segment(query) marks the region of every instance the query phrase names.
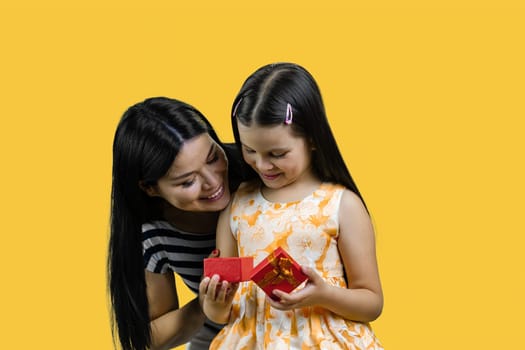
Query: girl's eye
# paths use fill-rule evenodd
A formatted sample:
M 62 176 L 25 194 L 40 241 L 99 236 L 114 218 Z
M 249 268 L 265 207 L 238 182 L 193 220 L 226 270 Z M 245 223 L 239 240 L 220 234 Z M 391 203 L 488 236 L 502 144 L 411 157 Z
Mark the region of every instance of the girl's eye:
M 285 156 L 286 154 L 286 152 L 278 154 L 270 154 L 271 157 L 276 158 L 281 158 Z
M 213 155 L 213 157 L 207 161 L 207 164 L 211 164 L 219 160 L 219 153 L 216 151 Z
M 249 154 L 255 153 L 256 152 L 250 149 L 246 149 L 245 147 L 244 151 Z

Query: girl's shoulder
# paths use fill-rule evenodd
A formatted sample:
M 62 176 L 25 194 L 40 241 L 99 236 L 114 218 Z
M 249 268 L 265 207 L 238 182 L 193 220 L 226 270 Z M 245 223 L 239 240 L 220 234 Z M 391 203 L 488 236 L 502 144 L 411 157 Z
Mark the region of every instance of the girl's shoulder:
M 325 182 L 319 188 L 316 192 L 317 196 L 325 199 L 337 207 L 339 213 L 348 213 L 348 211 L 355 212 L 365 212 L 366 214 L 366 209 L 360 197 L 354 192 L 343 185 L 335 183 Z
M 342 212 L 347 213 L 354 213 L 357 215 L 363 215 L 368 216 L 367 210 L 363 202 L 359 196 L 354 192 L 344 187 L 342 194 L 340 207 Z
M 335 192 L 342 191 L 347 191 L 347 188 L 343 185 L 337 183 L 327 182 L 323 182 L 319 187 L 319 189 L 318 190 Z

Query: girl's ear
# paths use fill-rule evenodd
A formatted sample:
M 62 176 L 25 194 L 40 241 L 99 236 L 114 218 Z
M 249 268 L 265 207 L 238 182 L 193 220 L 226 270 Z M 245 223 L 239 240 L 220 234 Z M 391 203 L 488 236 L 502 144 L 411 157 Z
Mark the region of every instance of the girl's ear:
M 143 191 L 149 196 L 152 197 L 156 197 L 160 196 L 156 186 L 154 185 L 146 185 L 142 182 L 144 181 L 139 181 L 139 188 Z

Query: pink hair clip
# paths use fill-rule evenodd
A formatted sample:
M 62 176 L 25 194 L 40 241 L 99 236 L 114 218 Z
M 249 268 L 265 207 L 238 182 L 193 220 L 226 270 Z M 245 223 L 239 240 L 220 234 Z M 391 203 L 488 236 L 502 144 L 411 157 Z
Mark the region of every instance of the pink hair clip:
M 286 114 L 284 123 L 288 125 L 292 123 L 293 118 L 293 114 L 292 107 L 290 103 L 287 103 Z

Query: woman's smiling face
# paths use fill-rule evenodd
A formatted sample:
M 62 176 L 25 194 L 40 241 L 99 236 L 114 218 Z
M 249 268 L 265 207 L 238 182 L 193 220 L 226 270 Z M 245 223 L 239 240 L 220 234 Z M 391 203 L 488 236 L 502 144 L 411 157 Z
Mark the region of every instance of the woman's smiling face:
M 206 133 L 185 141 L 181 149 L 167 173 L 157 181 L 156 185 L 145 189 L 148 195 L 162 198 L 173 206 L 181 210 L 196 212 L 212 212 L 219 211 L 225 208 L 229 202 L 231 196 L 228 181 L 228 162 L 224 150 Z

